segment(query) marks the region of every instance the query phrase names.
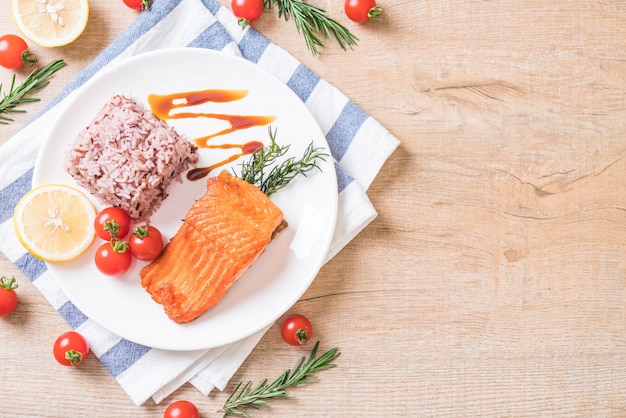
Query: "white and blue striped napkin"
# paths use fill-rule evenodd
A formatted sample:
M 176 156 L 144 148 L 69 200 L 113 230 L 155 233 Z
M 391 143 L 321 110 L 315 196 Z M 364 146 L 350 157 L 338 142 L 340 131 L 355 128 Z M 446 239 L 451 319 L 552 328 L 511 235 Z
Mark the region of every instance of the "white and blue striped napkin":
M 16 264 L 71 326 L 87 338 L 94 353 L 138 406 L 152 398 L 157 404 L 187 381 L 206 395 L 214 388 L 222 390 L 264 334 L 266 329 L 235 343 L 214 349 L 185 352 L 174 352 L 142 346 L 120 338 L 99 326 L 81 313 L 63 293 L 43 262 L 27 253 L 15 237 L 12 224 L 13 209 L 20 197 L 30 189 L 34 163 L 45 132 L 64 105 L 64 99 L 81 87 L 83 83 L 108 64 L 141 53 L 156 49 L 187 46 L 216 49 L 240 55 L 264 68 L 289 86 L 303 101 L 314 116 L 325 134 L 336 162 L 339 196 L 339 210 L 335 234 L 327 260 L 331 258 L 377 215 L 365 192 L 384 163 L 399 144 L 397 139 L 344 95 L 300 63 L 295 58 L 250 27 L 242 31 L 231 11 L 213 0 L 155 1 L 151 10 L 141 13 L 129 28 L 72 81 L 62 91 L 43 111 L 0 148 L 0 236 L 0 250 Z

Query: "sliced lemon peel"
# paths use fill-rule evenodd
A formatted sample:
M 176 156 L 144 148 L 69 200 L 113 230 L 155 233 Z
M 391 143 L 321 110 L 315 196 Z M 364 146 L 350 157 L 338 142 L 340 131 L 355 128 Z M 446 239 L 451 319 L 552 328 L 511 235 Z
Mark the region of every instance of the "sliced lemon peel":
M 11 7 L 14 21 L 22 34 L 35 43 L 43 47 L 56 47 L 66 45 L 77 39 L 83 32 L 88 22 L 89 12 L 88 0 L 12 0 Z
M 21 198 L 16 207 L 14 213 L 14 226 L 17 237 L 23 246 L 36 257 L 46 261 L 56 262 L 72 260 L 82 254 L 91 244 L 95 238 L 94 223 L 96 209 L 86 195 L 77 189 L 65 185 L 55 184 L 50 184 L 34 188 Z

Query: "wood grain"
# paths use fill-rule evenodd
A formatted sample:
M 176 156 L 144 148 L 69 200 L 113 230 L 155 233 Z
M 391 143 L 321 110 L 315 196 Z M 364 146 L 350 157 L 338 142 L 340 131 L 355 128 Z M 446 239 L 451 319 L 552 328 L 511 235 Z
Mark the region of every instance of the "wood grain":
M 379 213 L 377 219 L 325 267 L 293 310 L 310 316 L 323 347 L 340 346 L 339 368 L 320 374 L 320 381 L 293 391 L 295 398 L 272 403 L 272 409 L 252 415 L 279 417 L 307 416 L 568 417 L 626 417 L 626 258 L 626 187 L 626 2 L 622 1 L 421 1 L 378 1 L 385 9 L 384 19 L 363 26 L 347 22 L 340 1 L 315 1 L 360 37 L 359 46 L 347 53 L 330 43 L 317 58 L 311 57 L 293 26 L 267 13 L 254 25 L 371 114 L 402 141 L 368 192 Z M 94 356 L 76 371 L 58 367 L 49 353 L 53 339 L 68 327 L 41 295 L 10 262 L 1 257 L 0 271 L 19 278 L 21 304 L 13 315 L 0 321 L 0 395 L 1 415 L 31 417 L 98 416 L 159 417 L 169 402 L 185 397 L 198 405 L 204 417 L 214 416 L 228 394 L 219 392 L 205 398 L 187 384 L 160 405 L 136 407 Z M 86 32 L 72 45 L 54 50 L 34 49 L 45 61 L 62 56 L 69 64 L 42 94 L 43 103 L 33 105 L 10 126 L 0 126 L 0 142 L 8 139 L 132 21 L 135 15 L 115 2 L 91 1 L 92 14 Z M 286 347 L 274 325 L 234 377 L 228 390 L 238 381 L 276 376 L 309 350 Z M 15 32 L 10 14 L 1 12 L 0 33 Z M 0 79 L 5 85 L 12 72 L 0 69 Z M 9 11 L 9 0 L 0 0 L 0 10 Z

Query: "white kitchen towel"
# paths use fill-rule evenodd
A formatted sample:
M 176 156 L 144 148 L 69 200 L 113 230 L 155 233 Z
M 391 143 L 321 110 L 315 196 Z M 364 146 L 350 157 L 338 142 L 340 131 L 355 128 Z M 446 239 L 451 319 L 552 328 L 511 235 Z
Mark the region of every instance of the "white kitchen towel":
M 367 189 L 385 162 L 400 143 L 384 127 L 352 102 L 343 94 L 251 27 L 242 30 L 230 10 L 211 0 L 155 1 L 150 10 L 142 12 L 129 28 L 72 81 L 61 92 L 46 108 L 0 148 L 0 235 L 0 250 L 17 265 L 68 323 L 87 338 L 94 353 L 136 404 L 140 405 L 152 398 L 157 404 L 187 381 L 207 395 L 214 387 L 222 390 L 264 334 L 266 329 L 235 343 L 215 349 L 180 352 L 150 348 L 125 340 L 107 331 L 80 312 L 62 292 L 44 263 L 31 255 L 19 244 L 12 227 L 13 210 L 20 197 L 30 190 L 34 163 L 47 131 L 65 104 L 65 100 L 101 69 L 111 63 L 151 50 L 174 47 L 189 47 L 208 48 L 237 54 L 265 69 L 290 87 L 307 106 L 323 130 L 336 163 L 339 208 L 336 229 L 327 260 L 331 258 L 375 218 L 376 212 L 366 194 Z

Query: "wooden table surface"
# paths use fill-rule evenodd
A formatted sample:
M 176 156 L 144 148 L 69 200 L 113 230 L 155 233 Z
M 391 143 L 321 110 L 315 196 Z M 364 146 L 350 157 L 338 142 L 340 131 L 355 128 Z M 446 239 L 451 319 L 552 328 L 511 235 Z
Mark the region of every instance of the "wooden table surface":
M 272 401 L 272 408 L 252 416 L 379 417 L 395 416 L 446 417 L 626 416 L 626 1 L 594 1 L 379 1 L 386 11 L 383 20 L 360 26 L 348 21 L 339 1 L 315 1 L 359 36 L 360 44 L 348 53 L 329 43 L 316 59 L 309 54 L 292 24 L 277 19 L 274 12 L 263 16 L 254 26 L 360 105 L 402 142 L 367 192 L 380 215 L 325 267 L 293 310 L 309 316 L 324 347 L 340 346 L 338 368 L 321 373 L 319 382 L 294 389 L 295 399 Z M 174 400 L 185 398 L 197 404 L 203 417 L 214 416 L 229 394 L 216 392 L 206 397 L 187 384 L 159 405 L 136 406 L 94 356 L 78 369 L 60 368 L 51 357 L 52 341 L 69 327 L 12 262 L 0 257 L 0 274 L 18 277 L 20 305 L 12 315 L 0 321 L 0 417 L 157 417 Z M 28 113 L 0 130 L 2 144 L 137 17 L 118 0 L 92 0 L 90 21 L 83 35 L 71 45 L 56 49 L 32 48 L 44 63 L 60 57 L 69 63 L 41 94 L 43 102 L 27 106 Z M 273 326 L 227 386 L 229 393 L 237 381 L 276 376 L 309 350 L 286 346 Z M 0 34 L 17 32 L 9 11 L 10 0 L 0 0 Z M 0 69 L 0 80 L 7 88 L 12 72 Z

